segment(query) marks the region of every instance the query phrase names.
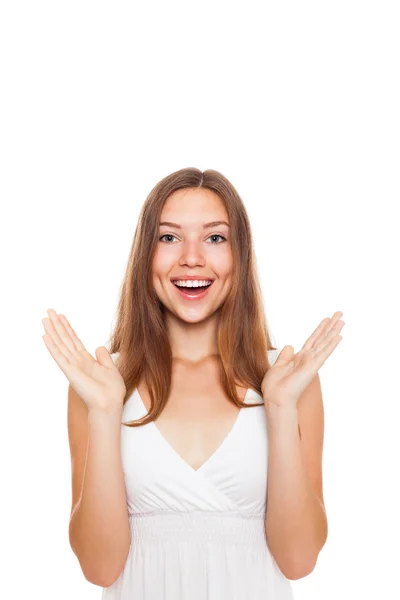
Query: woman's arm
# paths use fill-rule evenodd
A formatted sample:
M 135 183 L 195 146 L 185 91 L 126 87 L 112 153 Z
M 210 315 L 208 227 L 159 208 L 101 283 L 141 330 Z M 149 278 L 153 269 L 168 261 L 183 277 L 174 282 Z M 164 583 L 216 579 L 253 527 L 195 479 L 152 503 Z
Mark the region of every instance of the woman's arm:
M 121 422 L 122 409 L 112 412 L 106 412 L 99 409 L 86 409 L 82 400 L 70 385 L 68 420 L 72 463 L 73 485 L 73 505 L 69 528 L 69 538 L 71 547 L 77 557 L 86 579 L 97 586 L 108 587 L 117 579 L 125 564 L 130 548 L 130 531 L 120 448 Z
M 328 527 L 322 492 L 322 456 L 324 417 L 320 382 L 318 373 L 299 399 L 297 409 L 291 407 L 287 409 L 271 405 L 267 408 L 269 454 L 268 459 L 268 480 L 266 526 L 267 543 L 273 556 L 284 575 L 291 579 L 299 579 L 309 574 L 314 568 L 319 554 L 327 539 Z M 300 425 L 301 439 L 299 433 Z

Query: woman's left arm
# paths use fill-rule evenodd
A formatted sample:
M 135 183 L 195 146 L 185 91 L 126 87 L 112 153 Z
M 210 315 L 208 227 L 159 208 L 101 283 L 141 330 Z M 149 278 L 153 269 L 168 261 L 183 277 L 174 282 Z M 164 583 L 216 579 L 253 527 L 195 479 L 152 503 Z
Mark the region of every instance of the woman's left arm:
M 290 579 L 298 579 L 307 575 L 314 569 L 319 553 L 326 541 L 328 530 L 322 491 L 322 451 L 324 427 L 324 418 L 322 396 L 318 371 L 343 338 L 339 334 L 345 323 L 339 318 L 344 314 L 338 311 L 330 318 L 324 318 L 296 355 L 292 345 L 285 346 L 272 366 L 267 370 L 261 385 L 267 414 L 268 436 L 267 504 L 265 526 L 268 546 L 281 571 Z
M 267 408 L 269 452 L 268 459 L 266 533 L 269 548 L 281 571 L 290 579 L 299 579 L 311 573 L 315 566 L 319 554 L 327 539 L 328 527 L 323 498 L 322 479 L 322 461 L 324 426 L 324 414 L 320 381 L 318 373 L 299 399 L 297 408 L 290 407 L 286 409 L 271 407 Z

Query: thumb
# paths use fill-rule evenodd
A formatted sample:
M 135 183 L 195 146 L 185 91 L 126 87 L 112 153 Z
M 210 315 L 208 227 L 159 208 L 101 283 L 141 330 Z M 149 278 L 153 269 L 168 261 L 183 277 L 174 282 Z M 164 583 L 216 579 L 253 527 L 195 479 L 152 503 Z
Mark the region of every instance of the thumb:
M 114 362 L 110 354 L 107 349 L 103 346 L 99 346 L 95 351 L 96 358 L 101 365 L 106 367 L 110 367 L 114 366 Z
M 275 362 L 278 366 L 283 366 L 291 361 L 293 357 L 294 353 L 294 347 L 290 345 L 286 345 L 281 351 L 278 356 Z

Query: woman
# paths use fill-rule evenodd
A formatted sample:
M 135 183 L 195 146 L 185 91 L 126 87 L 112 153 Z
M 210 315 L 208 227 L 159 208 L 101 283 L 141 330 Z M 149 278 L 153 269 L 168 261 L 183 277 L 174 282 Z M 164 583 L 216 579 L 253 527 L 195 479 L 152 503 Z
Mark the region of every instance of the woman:
M 69 533 L 71 546 L 87 580 L 103 587 L 104 600 L 222 600 L 285 600 L 293 598 L 290 581 L 311 573 L 328 534 L 323 500 L 321 466 L 323 430 L 323 412 L 318 370 L 341 340 L 341 311 L 322 321 L 297 354 L 287 345 L 280 353 L 272 346 L 264 314 L 249 222 L 242 200 L 230 182 L 217 171 L 187 168 L 167 176 L 155 186 L 142 207 L 122 287 L 115 328 L 111 337 L 110 352 L 103 346 L 97 348 L 95 359 L 84 347 L 66 319 L 50 308 L 43 322 L 46 334 L 42 336 L 50 353 L 68 379 L 68 427 L 72 464 L 72 507 Z

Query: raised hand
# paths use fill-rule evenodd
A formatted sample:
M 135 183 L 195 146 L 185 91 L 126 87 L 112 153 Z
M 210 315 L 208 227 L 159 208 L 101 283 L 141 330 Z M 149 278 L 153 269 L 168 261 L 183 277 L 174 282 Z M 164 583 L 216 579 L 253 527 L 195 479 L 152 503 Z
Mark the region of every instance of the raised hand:
M 288 345 L 283 348 L 275 362 L 266 373 L 261 385 L 263 396 L 266 402 L 266 407 L 275 405 L 281 407 L 297 407 L 297 401 L 302 393 L 308 386 L 320 368 L 338 345 L 342 338 L 339 334 L 345 323 L 340 318 L 344 314 L 338 310 L 331 318 L 325 318 L 306 341 L 301 350 L 295 354 L 293 346 Z
M 47 309 L 49 318 L 41 319 L 46 332 L 42 337 L 51 355 L 65 375 L 76 392 L 84 401 L 89 409 L 100 409 L 106 411 L 113 411 L 122 409 L 126 388 L 124 381 L 110 354 L 104 346 L 97 348 L 95 352 L 97 360 L 87 351 L 64 315 L 56 313 L 55 309 Z

